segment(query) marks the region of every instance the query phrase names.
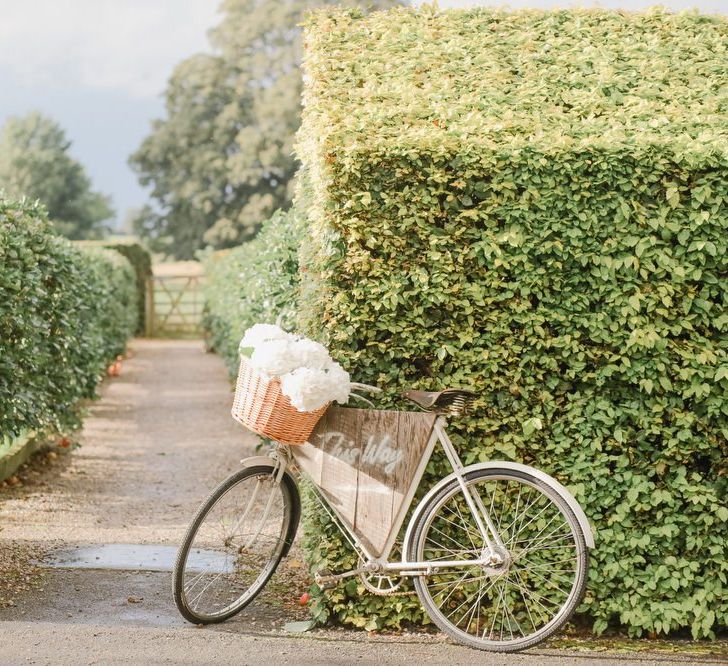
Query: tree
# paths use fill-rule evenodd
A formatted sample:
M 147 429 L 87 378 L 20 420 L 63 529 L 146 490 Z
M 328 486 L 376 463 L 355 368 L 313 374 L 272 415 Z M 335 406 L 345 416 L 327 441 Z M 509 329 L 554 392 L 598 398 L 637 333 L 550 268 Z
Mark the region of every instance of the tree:
M 106 231 L 103 223 L 114 216 L 109 197 L 91 190 L 91 183 L 83 166 L 69 154 L 71 143 L 58 123 L 35 111 L 23 117 L 10 117 L 0 131 L 0 189 L 7 196 L 18 199 L 24 197 L 41 202 L 45 207 L 58 232 L 72 239 L 100 238 Z
M 289 207 L 292 196 L 292 179 L 298 166 L 293 156 L 294 135 L 300 121 L 301 57 L 300 22 L 305 11 L 322 4 L 341 4 L 336 0 L 225 0 L 221 6 L 223 20 L 209 35 L 215 53 L 194 55 L 177 66 L 166 88 L 166 118 L 154 122 L 151 133 L 129 160 L 144 186 L 151 186 L 155 206 L 146 208 L 135 221 L 136 232 L 157 242 L 153 245 L 181 258 L 191 258 L 196 250 L 208 244 L 217 248 L 234 246 L 255 235 L 261 223 L 277 209 Z M 392 0 L 379 0 L 378 7 L 397 4 Z

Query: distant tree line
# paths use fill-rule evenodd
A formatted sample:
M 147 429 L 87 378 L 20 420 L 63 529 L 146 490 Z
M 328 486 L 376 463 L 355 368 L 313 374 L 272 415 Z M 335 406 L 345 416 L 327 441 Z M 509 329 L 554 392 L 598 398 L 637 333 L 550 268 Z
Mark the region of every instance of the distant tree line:
M 153 248 L 186 260 L 203 246 L 231 247 L 251 238 L 276 209 L 289 207 L 292 196 L 292 180 L 297 167 L 293 154 L 294 135 L 300 120 L 301 75 L 299 67 L 302 53 L 299 24 L 308 9 L 326 4 L 342 4 L 340 0 L 226 0 L 221 4 L 222 20 L 209 34 L 214 53 L 193 55 L 175 68 L 165 92 L 166 108 L 165 118 L 153 122 L 152 131 L 129 160 L 143 185 L 151 187 L 152 204 L 141 210 L 133 221 L 135 232 L 150 241 Z M 367 6 L 390 6 L 397 3 L 392 0 L 380 0 Z
M 90 180 L 81 164 L 69 154 L 71 143 L 59 124 L 36 111 L 22 117 L 10 117 L 0 130 L 0 197 L 38 201 L 45 207 L 56 230 L 71 239 L 94 239 L 102 237 L 107 231 L 105 223 L 115 215 L 109 197 L 92 190 Z

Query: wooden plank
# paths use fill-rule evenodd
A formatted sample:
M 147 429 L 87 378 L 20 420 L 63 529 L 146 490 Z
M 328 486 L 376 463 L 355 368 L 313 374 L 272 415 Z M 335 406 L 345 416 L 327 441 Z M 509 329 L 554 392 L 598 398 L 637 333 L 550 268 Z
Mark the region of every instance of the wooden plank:
M 298 464 L 321 489 L 339 516 L 374 556 L 381 555 L 399 514 L 399 510 L 412 483 L 418 481 L 423 467 L 422 462 L 436 417 L 435 414 L 331 407 L 313 431 L 309 444 L 291 449 Z
M 360 435 L 362 450 L 358 467 L 359 471 L 355 520 L 354 527 L 356 533 L 374 555 L 380 555 L 391 529 L 393 493 L 393 473 L 403 457 L 403 452 L 397 448 L 398 413 L 393 411 L 372 410 L 365 413 L 362 423 Z
M 437 416 L 436 414 L 423 412 L 400 412 L 398 427 L 398 449 L 403 452 L 403 458 L 394 470 L 392 480 L 393 488 L 392 521 L 394 521 L 413 482 L 419 482 L 419 478 L 416 478 L 424 454 Z
M 296 446 L 291 446 L 290 449 L 294 459 L 299 467 L 317 486 L 321 486 L 321 475 L 323 464 L 323 450 L 308 443 L 307 444 Z
M 152 333 L 164 335 L 180 335 L 200 333 L 203 310 L 203 304 L 199 297 L 200 277 L 196 275 L 175 275 L 173 276 L 155 276 L 149 290 L 153 297 L 152 319 L 154 324 Z
M 151 338 L 154 334 L 154 322 L 155 302 L 154 285 L 153 278 L 147 278 L 145 288 L 146 286 L 145 309 L 145 335 Z
M 361 452 L 361 446 L 359 434 L 361 418 L 359 413 L 353 414 L 347 413 L 348 410 L 332 409 L 327 416 L 327 430 L 317 434 L 316 438 L 324 453 L 321 480 L 321 486 L 340 517 L 346 521 L 349 526 L 354 527 L 356 510 L 358 475 L 357 465 Z

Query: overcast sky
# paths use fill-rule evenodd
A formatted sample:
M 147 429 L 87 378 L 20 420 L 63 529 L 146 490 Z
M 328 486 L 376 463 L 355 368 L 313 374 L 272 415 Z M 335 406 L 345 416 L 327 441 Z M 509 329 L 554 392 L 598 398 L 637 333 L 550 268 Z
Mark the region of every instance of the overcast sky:
M 162 114 L 162 91 L 174 65 L 187 56 L 207 48 L 206 31 L 216 23 L 218 0 L 0 0 L 0 126 L 8 115 L 18 115 L 37 109 L 59 121 L 73 142 L 72 153 L 85 164 L 97 189 L 112 195 L 116 209 L 122 219 L 127 209 L 142 205 L 147 199 L 125 161 L 148 132 L 150 120 Z M 610 0 L 577 2 L 549 0 L 511 0 L 509 7 L 545 7 L 598 6 L 609 8 L 643 9 L 656 3 L 649 0 Z M 664 0 L 660 4 L 675 10 L 694 8 L 707 12 L 728 13 L 728 0 Z M 470 0 L 439 0 L 440 8 L 500 4 Z

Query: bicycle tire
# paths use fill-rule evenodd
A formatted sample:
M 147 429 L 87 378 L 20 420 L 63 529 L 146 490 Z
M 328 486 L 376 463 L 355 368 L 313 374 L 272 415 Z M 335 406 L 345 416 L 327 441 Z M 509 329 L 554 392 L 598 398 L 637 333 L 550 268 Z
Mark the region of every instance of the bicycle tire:
M 536 477 L 524 472 L 506 469 L 493 468 L 486 470 L 474 470 L 464 475 L 465 482 L 472 487 L 477 481 L 490 480 L 510 480 L 525 483 L 539 491 L 554 503 L 570 528 L 575 543 L 575 578 L 565 603 L 552 620 L 531 635 L 511 640 L 487 640 L 472 635 L 468 633 L 472 621 L 470 617 L 464 630 L 448 619 L 436 604 L 427 586 L 427 580 L 431 576 L 419 576 L 414 578 L 414 586 L 423 607 L 435 624 L 455 641 L 481 650 L 504 653 L 521 651 L 537 645 L 558 631 L 569 619 L 583 598 L 586 588 L 588 572 L 588 550 L 580 524 L 564 497 L 556 490 Z M 457 479 L 453 479 L 429 500 L 427 506 L 421 513 L 415 526 L 407 555 L 411 561 L 419 561 L 424 557 L 426 532 L 434 522 L 436 512 L 448 501 L 462 492 Z M 508 625 L 512 633 L 513 622 L 509 618 L 504 594 L 503 601 Z M 528 605 L 525 595 L 521 594 L 524 604 Z M 481 627 L 476 621 L 476 635 Z M 511 615 L 516 623 L 515 614 L 511 610 Z M 480 603 L 482 596 L 477 598 L 475 603 Z M 480 608 L 478 608 L 478 621 L 480 618 Z M 495 618 L 498 607 L 493 612 Z M 501 624 L 501 637 L 503 632 Z
M 266 563 L 252 585 L 243 592 L 234 603 L 228 604 L 224 611 L 217 613 L 204 613 L 192 608 L 185 592 L 185 573 L 190 551 L 200 528 L 217 503 L 238 485 L 244 483 L 249 479 L 272 476 L 276 470 L 272 462 L 269 466 L 261 465 L 245 468 L 231 475 L 216 487 L 198 509 L 187 530 L 177 555 L 173 576 L 173 595 L 176 606 L 183 617 L 194 624 L 210 624 L 222 622 L 237 614 L 257 597 L 274 573 L 282 558 L 288 553 L 296 534 L 300 518 L 301 508 L 299 492 L 295 481 L 289 473 L 284 473 L 278 485 L 283 499 L 284 512 L 281 537 L 275 551 Z

